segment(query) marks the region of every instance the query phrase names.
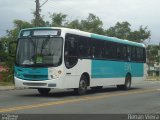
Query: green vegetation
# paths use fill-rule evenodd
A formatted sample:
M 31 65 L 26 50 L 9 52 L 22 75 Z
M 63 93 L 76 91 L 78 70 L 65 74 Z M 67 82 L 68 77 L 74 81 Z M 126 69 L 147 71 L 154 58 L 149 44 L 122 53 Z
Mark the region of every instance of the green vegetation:
M 154 63 L 157 63 L 155 62 L 159 63 L 159 58 L 158 54 L 159 46 L 157 45 L 149 45 L 147 49 L 148 51 L 149 64 L 152 66 L 154 66 Z
M 160 81 L 160 77 L 156 76 L 148 76 L 146 80 L 153 81 Z
M 77 29 L 85 31 L 113 37 L 117 37 L 122 39 L 126 39 L 137 42 L 141 42 L 147 39 L 151 36 L 151 34 L 147 27 L 140 26 L 138 30 L 131 30 L 131 26 L 130 23 L 126 22 L 117 22 L 115 26 L 111 27 L 108 29 L 104 29 L 103 27 L 103 23 L 98 16 L 95 15 L 90 13 L 86 19 L 80 20 L 77 19 L 73 20 L 68 20 L 67 15 L 60 13 L 52 13 L 54 14 L 50 14 L 51 22 L 47 21 L 44 20 L 42 16 L 40 19 L 40 26 L 55 27 L 65 27 Z M 9 69 L 5 72 L 3 72 L 3 82 L 12 82 L 13 80 L 13 70 L 14 58 L 10 57 L 8 53 L 8 44 L 12 41 L 16 41 L 17 39 L 17 37 L 21 29 L 34 27 L 35 25 L 36 20 L 34 19 L 30 21 L 32 22 L 28 22 L 21 20 L 15 20 L 13 21 L 14 27 L 13 29 L 5 31 L 7 32 L 7 35 L 4 37 L 0 38 L 0 57 L 4 57 L 5 58 L 5 62 L 4 66 Z
M 10 86 L 15 85 L 11 82 L 0 82 L 0 86 Z

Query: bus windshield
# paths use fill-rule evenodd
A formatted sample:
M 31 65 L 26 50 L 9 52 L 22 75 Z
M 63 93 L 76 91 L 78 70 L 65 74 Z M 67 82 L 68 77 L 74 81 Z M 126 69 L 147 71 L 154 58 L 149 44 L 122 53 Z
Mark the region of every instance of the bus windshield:
M 16 60 L 16 64 L 22 66 L 52 66 L 54 67 L 60 65 L 62 61 L 62 53 L 63 39 L 59 37 L 38 37 L 34 38 L 20 38 L 18 44 L 17 49 Z

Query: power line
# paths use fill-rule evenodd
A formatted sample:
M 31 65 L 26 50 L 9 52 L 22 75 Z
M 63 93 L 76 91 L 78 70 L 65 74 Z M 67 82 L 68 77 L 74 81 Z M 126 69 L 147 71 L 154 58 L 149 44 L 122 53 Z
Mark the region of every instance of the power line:
M 50 2 L 46 5 L 49 7 L 54 9 L 54 13 L 56 11 L 62 12 L 62 13 L 67 15 L 67 17 L 66 21 L 69 21 L 75 19 L 73 20 L 77 19 L 80 20 L 84 18 L 84 16 L 80 16 L 79 14 L 75 14 L 77 15 L 75 16 L 76 15 L 72 16 L 74 14 L 73 11 L 79 11 L 74 7 L 73 6 L 71 10 L 70 8 L 67 4 L 66 1 L 63 5 L 66 5 L 64 9 L 64 7 L 61 7 L 61 4 L 56 4 L 52 1 L 50 0 L 47 2 Z M 49 13 L 53 13 L 51 11 Z M 49 14 L 51 15 L 53 14 Z
M 56 3 L 56 6 L 54 2 L 50 0 L 49 2 L 51 3 L 47 5 L 54 7 L 54 9 L 60 10 L 64 10 L 64 8 L 59 7 L 58 8 Z M 72 13 L 74 8 L 70 9 L 65 9 L 66 12 L 70 14 L 71 13 Z M 66 2 L 65 4 L 67 4 Z
M 41 5 L 39 6 L 41 7 L 46 3 L 47 3 L 48 0 L 47 0 Z
M 68 8 L 65 9 L 61 7 L 58 7 L 58 4 L 55 5 L 53 1 L 50 0 L 48 5 L 46 5 L 55 9 L 53 10 L 55 10 L 69 14 L 74 13 L 72 12 L 76 10 L 75 8 L 74 10 L 69 8 L 67 9 Z M 82 17 L 78 16 L 76 17 L 80 18 Z
M 69 14 L 73 13 L 73 7 L 72 9 L 68 8 L 67 10 L 67 7 L 64 11 L 64 8 L 60 7 L 58 7 L 56 3 L 56 6 L 55 3 L 51 0 L 45 0 L 40 6 L 40 2 L 39 1 L 41 0 L 37 0 L 35 1 L 36 3 L 36 7 L 35 18 L 36 16 L 35 21 L 35 26 L 40 26 L 40 22 L 38 21 L 40 21 L 40 17 L 41 7 L 43 6 L 48 2 L 50 3 L 46 5 L 53 8 L 54 8 L 54 12 L 55 10 L 60 11 L 62 12 L 65 11 L 65 13 Z M 77 16 L 77 18 L 82 18 L 79 16 Z M 74 10 L 76 10 L 75 7 Z M 65 4 L 67 4 L 66 2 Z

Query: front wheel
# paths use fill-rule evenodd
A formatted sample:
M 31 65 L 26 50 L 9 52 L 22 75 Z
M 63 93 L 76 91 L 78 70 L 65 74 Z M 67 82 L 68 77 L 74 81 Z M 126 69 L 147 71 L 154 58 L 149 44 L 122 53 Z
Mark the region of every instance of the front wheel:
M 82 76 L 81 77 L 79 84 L 79 88 L 74 89 L 74 91 L 77 93 L 75 94 L 81 95 L 85 94 L 87 90 L 87 79 L 84 75 Z
M 38 91 L 41 95 L 45 96 L 48 95 L 51 89 L 47 88 L 39 88 Z

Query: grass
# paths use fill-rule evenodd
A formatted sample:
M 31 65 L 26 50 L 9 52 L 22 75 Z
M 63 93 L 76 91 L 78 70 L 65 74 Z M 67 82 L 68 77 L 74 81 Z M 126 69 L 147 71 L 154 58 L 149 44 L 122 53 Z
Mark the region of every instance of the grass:
M 160 77 L 158 76 L 149 76 L 148 75 L 147 80 L 155 80 L 160 81 Z
M 0 86 L 12 86 L 15 85 L 11 82 L 4 82 L 0 81 Z

